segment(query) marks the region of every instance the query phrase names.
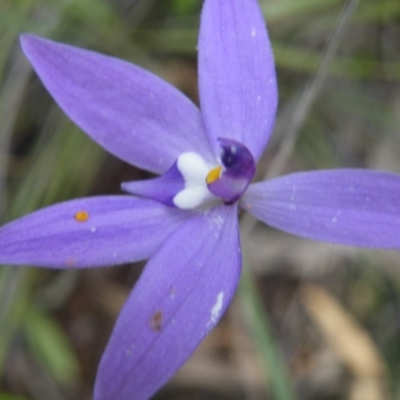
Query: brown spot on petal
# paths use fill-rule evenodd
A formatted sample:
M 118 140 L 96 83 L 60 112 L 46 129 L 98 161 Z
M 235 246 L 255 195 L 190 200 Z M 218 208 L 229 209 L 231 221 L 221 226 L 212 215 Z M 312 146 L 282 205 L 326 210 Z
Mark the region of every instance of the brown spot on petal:
M 150 325 L 153 331 L 160 332 L 162 328 L 163 319 L 163 315 L 161 311 L 158 311 L 154 313 L 150 320 Z
M 74 218 L 75 216 L 75 220 L 79 222 L 84 222 L 88 220 L 89 218 L 89 214 L 88 212 L 84 210 L 79 210 L 81 211 L 76 212 Z

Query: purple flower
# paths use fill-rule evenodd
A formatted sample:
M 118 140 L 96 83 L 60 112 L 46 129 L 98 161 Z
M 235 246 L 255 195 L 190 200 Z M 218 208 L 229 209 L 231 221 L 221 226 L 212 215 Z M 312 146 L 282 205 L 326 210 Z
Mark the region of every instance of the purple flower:
M 273 128 L 277 104 L 277 91 L 274 61 L 264 22 L 256 0 L 206 0 L 202 13 L 199 43 L 199 85 L 201 112 L 181 93 L 152 74 L 124 61 L 29 35 L 21 36 L 22 48 L 49 92 L 68 116 L 99 144 L 118 157 L 137 166 L 161 175 L 153 180 L 123 183 L 122 188 L 131 195 L 86 198 L 70 201 L 46 208 L 8 224 L 0 229 L 0 262 L 8 264 L 31 264 L 56 268 L 90 268 L 150 259 L 143 273 L 122 310 L 100 364 L 95 389 L 95 400 L 128 399 L 147 399 L 172 376 L 219 320 L 232 299 L 240 276 L 241 256 L 237 215 L 239 206 L 269 225 L 307 238 L 364 247 L 400 248 L 400 177 L 394 174 L 363 170 L 340 170 L 297 173 L 260 183 L 250 184 L 255 172 L 255 165 L 266 145 Z

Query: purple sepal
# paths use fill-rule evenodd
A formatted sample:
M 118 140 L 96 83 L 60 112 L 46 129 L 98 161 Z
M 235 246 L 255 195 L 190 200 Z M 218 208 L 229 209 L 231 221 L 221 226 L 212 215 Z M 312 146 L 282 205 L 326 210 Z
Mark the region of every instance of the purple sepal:
M 23 217 L 0 228 L 0 264 L 20 264 L 59 268 L 78 268 L 107 266 L 136 261 L 148 258 L 156 251 L 161 244 L 186 218 L 190 217 L 190 213 L 170 208 L 151 200 L 138 199 L 131 196 L 104 196 L 100 197 L 86 198 L 69 201 L 45 208 Z
M 123 308 L 116 323 L 112 336 L 100 363 L 95 388 L 94 400 L 113 400 L 117 399 L 146 400 L 165 383 L 188 358 L 208 332 L 216 325 L 230 303 L 239 279 L 241 266 L 241 257 L 237 217 L 237 205 L 227 206 L 223 205 L 198 214 L 186 222 L 174 232 L 149 261 Z
M 68 45 L 59 43 L 32 35 L 25 34 L 20 37 L 22 49 L 47 89 L 64 112 L 94 140 L 108 151 L 121 159 L 139 167 L 157 173 L 164 173 L 175 161 L 182 152 L 195 151 L 207 160 L 212 161 L 213 155 L 205 132 L 201 115 L 196 106 L 185 96 L 175 88 L 151 73 L 125 61 Z
M 216 196 L 220 197 L 227 203 L 231 203 L 239 199 L 245 191 L 250 183 L 255 173 L 256 169 L 254 160 L 249 150 L 242 144 L 234 140 L 223 138 L 219 138 L 218 141 L 222 149 L 220 159 L 223 166 L 222 172 L 219 179 L 207 185 L 209 190 Z
M 125 182 L 121 184 L 122 190 L 132 194 L 158 201 L 166 205 L 176 207 L 173 200 L 177 193 L 184 189 L 185 185 L 185 181 L 177 167 L 177 161 L 165 174 L 153 179 Z
M 376 171 L 355 169 L 337 170 L 296 173 L 271 180 L 251 185 L 241 200 L 241 206 L 257 218 L 270 225 L 282 230 L 307 238 L 348 245 L 367 247 L 400 249 L 400 175 Z
M 199 91 L 201 108 L 210 141 L 216 154 L 220 153 L 217 138 L 224 135 L 247 145 L 256 162 L 264 150 L 274 126 L 278 98 L 274 59 L 263 16 L 257 0 L 205 0 L 202 12 L 198 46 L 199 52 Z

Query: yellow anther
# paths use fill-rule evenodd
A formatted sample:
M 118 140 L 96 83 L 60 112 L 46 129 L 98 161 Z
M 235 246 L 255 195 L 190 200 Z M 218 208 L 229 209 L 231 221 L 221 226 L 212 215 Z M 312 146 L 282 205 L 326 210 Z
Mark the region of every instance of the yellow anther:
M 88 220 L 89 219 L 89 215 L 87 211 L 82 210 L 75 213 L 75 217 L 76 221 L 80 222 L 84 222 Z
M 206 183 L 209 184 L 210 184 L 218 180 L 221 176 L 222 171 L 222 167 L 220 166 L 216 166 L 218 167 L 213 168 L 208 174 L 206 178 Z

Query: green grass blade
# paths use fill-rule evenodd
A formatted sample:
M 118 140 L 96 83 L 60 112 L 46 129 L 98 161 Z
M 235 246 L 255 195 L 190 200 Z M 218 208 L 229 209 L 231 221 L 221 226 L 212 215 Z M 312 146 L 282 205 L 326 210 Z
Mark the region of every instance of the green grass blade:
M 251 333 L 258 348 L 265 367 L 267 379 L 269 383 L 271 393 L 274 400 L 294 400 L 296 399 L 285 363 L 284 359 L 274 339 L 270 324 L 261 300 L 254 280 L 250 272 L 247 268 L 243 268 L 239 291 L 241 300 L 246 313 L 247 318 Z

